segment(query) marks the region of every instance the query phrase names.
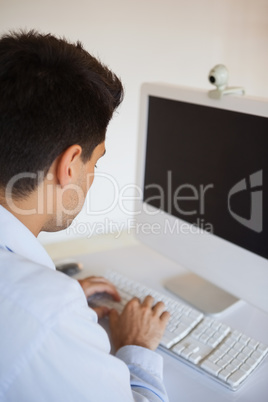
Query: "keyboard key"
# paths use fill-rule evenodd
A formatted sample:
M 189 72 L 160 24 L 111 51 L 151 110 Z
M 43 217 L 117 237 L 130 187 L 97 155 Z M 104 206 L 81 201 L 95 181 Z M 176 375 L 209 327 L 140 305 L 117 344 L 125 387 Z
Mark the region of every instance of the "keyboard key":
M 242 351 L 243 347 L 244 349 L 244 344 L 239 340 L 238 342 L 233 345 L 233 350 L 236 350 L 238 352 Z
M 236 340 L 234 338 L 230 337 L 225 341 L 225 345 L 229 346 L 231 348 L 236 342 Z
M 227 381 L 232 387 L 236 387 L 247 377 L 247 373 L 246 372 L 241 370 L 237 370 L 237 371 L 233 373 L 228 377 Z
M 229 371 L 230 370 L 224 369 L 222 370 L 218 373 L 218 376 L 221 380 L 226 381 L 227 379 L 231 374 Z
M 253 369 L 252 366 L 248 365 L 247 363 L 243 363 L 240 367 L 240 370 L 244 371 L 249 374 Z
M 255 361 L 259 362 L 262 358 L 263 354 L 259 351 L 257 351 L 259 350 L 255 351 L 252 353 L 250 357 L 254 359 Z
M 212 347 L 214 348 L 220 343 L 223 338 L 220 333 L 216 332 L 211 338 L 209 338 L 207 343 Z
M 182 352 L 181 353 L 182 356 L 185 357 L 189 357 L 190 355 L 199 351 L 199 347 L 194 345 L 190 345 L 188 348 L 184 348 Z
M 184 326 L 193 326 L 191 325 L 195 322 L 194 321 L 191 317 L 187 316 L 182 316 L 181 320 L 179 321 L 184 324 L 186 325 Z
M 248 356 L 255 350 L 247 346 L 245 346 L 242 351 L 242 353 Z
M 256 350 L 257 349 L 259 351 L 260 351 L 265 355 L 268 351 L 268 347 L 265 345 L 261 343 L 257 346 Z
M 240 339 L 240 343 L 241 342 L 247 345 L 250 339 L 248 336 L 244 335 L 242 335 Z
M 250 355 L 246 355 L 244 352 L 244 349 L 243 351 L 239 353 L 236 357 L 238 359 L 242 362 L 244 362 L 249 356 Z
M 189 313 L 189 317 L 193 318 L 194 320 L 198 322 L 200 319 L 201 317 L 202 319 L 202 313 L 199 312 L 195 310 L 191 310 L 190 315 Z
M 259 342 L 253 339 L 251 339 L 248 344 L 248 346 L 254 348 L 254 349 L 258 346 Z
M 238 331 L 236 330 L 235 329 L 232 333 L 231 337 L 232 335 L 232 339 L 233 337 L 235 340 L 239 340 L 242 334 Z
M 227 370 L 231 373 L 235 372 L 237 369 L 236 365 L 232 363 L 232 361 L 224 368 Z
M 200 350 L 199 351 L 192 353 L 189 357 L 189 361 L 190 361 L 195 364 L 197 364 L 201 361 L 199 360 L 202 360 L 203 356 Z
M 258 363 L 256 360 L 251 357 L 250 357 L 244 362 L 247 363 L 250 367 L 251 365 L 252 369 L 256 367 Z
M 172 351 L 179 355 L 184 350 L 186 346 L 182 343 L 179 343 L 175 345 L 172 349 Z
M 215 362 L 217 361 L 224 356 L 225 356 L 225 354 L 222 350 L 218 349 L 216 349 L 209 357 L 209 359 Z
M 219 348 L 218 350 L 222 352 L 222 354 L 225 354 L 229 352 L 230 350 L 230 348 L 224 344 L 222 344 Z
M 217 361 L 217 365 L 220 367 L 224 368 L 225 367 L 229 364 L 232 359 L 230 356 L 224 355 L 226 356 L 224 356 L 220 359 Z M 241 365 L 241 362 L 240 363 Z
M 206 344 L 209 338 L 209 337 L 210 336 L 205 333 L 203 333 L 200 337 L 199 339 Z
M 183 338 L 185 336 L 190 332 L 190 328 L 186 325 L 185 324 L 180 322 L 177 327 L 174 331 L 174 335 L 176 335 L 178 339 L 178 336 L 180 336 L 180 339 L 179 340 Z
M 202 368 L 206 371 L 212 374 L 216 375 L 220 372 L 221 368 L 216 364 L 208 360 L 205 360 L 201 365 Z
M 231 348 L 233 349 L 229 349 L 227 353 L 233 358 L 234 358 L 239 354 L 238 350 Z
M 168 349 L 176 343 L 176 341 L 174 341 L 174 337 L 172 333 L 170 333 L 167 331 L 166 330 L 161 340 L 160 344 Z

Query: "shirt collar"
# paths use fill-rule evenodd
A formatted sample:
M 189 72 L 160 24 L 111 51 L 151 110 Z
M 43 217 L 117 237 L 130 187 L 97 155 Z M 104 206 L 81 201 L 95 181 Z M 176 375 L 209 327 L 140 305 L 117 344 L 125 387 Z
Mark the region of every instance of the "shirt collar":
M 44 265 L 52 269 L 55 269 L 55 266 L 52 260 L 40 243 L 30 230 L 18 220 L 15 216 L 0 205 L 0 245 L 6 249 L 24 257 L 39 264 Z

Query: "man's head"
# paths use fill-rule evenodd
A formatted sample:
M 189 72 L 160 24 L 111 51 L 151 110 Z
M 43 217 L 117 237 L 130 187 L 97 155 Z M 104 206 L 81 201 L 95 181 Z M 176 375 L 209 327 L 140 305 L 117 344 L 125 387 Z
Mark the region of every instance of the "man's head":
M 123 93 L 122 85 L 119 79 L 106 67 L 84 50 L 80 43 L 72 44 L 63 39 L 59 39 L 49 34 L 45 35 L 33 31 L 8 34 L 0 38 L 0 188 L 2 192 L 12 180 L 12 199 L 20 199 L 27 198 L 40 184 L 42 177 L 38 172 L 42 172 L 45 179 L 54 162 L 61 160 L 68 148 L 75 153 L 69 157 L 82 163 L 81 167 L 86 168 L 94 153 L 103 152 L 106 129 L 114 111 L 122 101 Z

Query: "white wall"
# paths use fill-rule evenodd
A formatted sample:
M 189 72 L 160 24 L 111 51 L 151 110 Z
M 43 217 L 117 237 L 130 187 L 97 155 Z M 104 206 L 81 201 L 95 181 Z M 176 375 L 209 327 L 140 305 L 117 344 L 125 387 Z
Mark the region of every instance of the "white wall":
M 109 65 L 123 80 L 126 92 L 124 103 L 110 125 L 107 138 L 107 155 L 99 164 L 97 172 L 106 172 L 117 180 L 119 190 L 135 181 L 135 166 L 137 135 L 139 91 L 141 83 L 147 81 L 159 81 L 201 88 L 210 88 L 207 78 L 208 72 L 215 64 L 222 63 L 228 66 L 230 73 L 230 85 L 243 85 L 249 94 L 268 98 L 268 0 L 262 0 L 105 0 L 78 0 L 71 2 L 64 0 L 0 0 L 0 33 L 19 28 L 33 28 L 83 42 L 87 50 Z M 112 212 L 98 216 L 91 216 L 84 211 L 77 219 L 73 229 L 53 235 L 44 234 L 40 236 L 41 241 L 47 242 L 71 238 L 86 230 L 85 236 L 89 236 L 95 222 L 95 231 L 110 230 L 107 218 L 114 227 L 130 218 L 117 207 Z M 115 187 L 102 178 L 97 178 L 89 198 L 94 211 L 111 206 Z M 102 222 L 102 226 L 96 222 Z

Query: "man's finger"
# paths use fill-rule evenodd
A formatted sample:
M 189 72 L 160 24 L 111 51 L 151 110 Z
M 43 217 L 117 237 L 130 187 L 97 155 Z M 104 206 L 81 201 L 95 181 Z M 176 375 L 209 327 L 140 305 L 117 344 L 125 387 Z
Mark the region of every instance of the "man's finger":
M 109 283 L 101 282 L 94 282 L 89 284 L 86 290 L 87 290 L 87 296 L 90 296 L 96 293 L 100 293 L 105 292 L 112 296 L 114 299 L 114 300 L 118 301 L 121 299 L 119 294 L 115 287 Z
M 170 318 L 170 313 L 167 311 L 165 311 L 161 314 L 160 319 L 160 320 L 164 322 L 166 324 L 167 324 Z
M 155 304 L 152 309 L 153 309 L 153 310 L 156 314 L 160 316 L 165 310 L 165 306 L 163 302 L 159 302 Z
M 154 300 L 152 296 L 151 295 L 147 295 L 143 301 L 142 305 L 148 307 L 152 308 L 151 307 L 153 306 Z
M 104 306 L 100 306 L 98 307 L 94 307 L 93 309 L 97 314 L 99 319 L 102 318 L 103 318 L 109 314 L 110 310 L 108 307 Z
M 107 279 L 105 277 L 99 276 L 91 276 L 86 278 L 83 280 L 87 280 L 91 282 L 99 282 L 110 283 L 111 285 L 111 282 Z
M 86 297 L 90 297 L 96 293 L 100 293 L 105 292 L 111 295 L 115 301 L 119 301 L 122 299 L 121 298 L 117 290 L 113 284 L 109 282 L 105 281 L 95 281 L 95 277 L 94 279 L 88 278 L 81 280 L 78 281 L 82 287 Z
M 111 328 L 115 327 L 117 324 L 119 318 L 119 314 L 115 309 L 111 309 L 109 312 L 109 323 Z

